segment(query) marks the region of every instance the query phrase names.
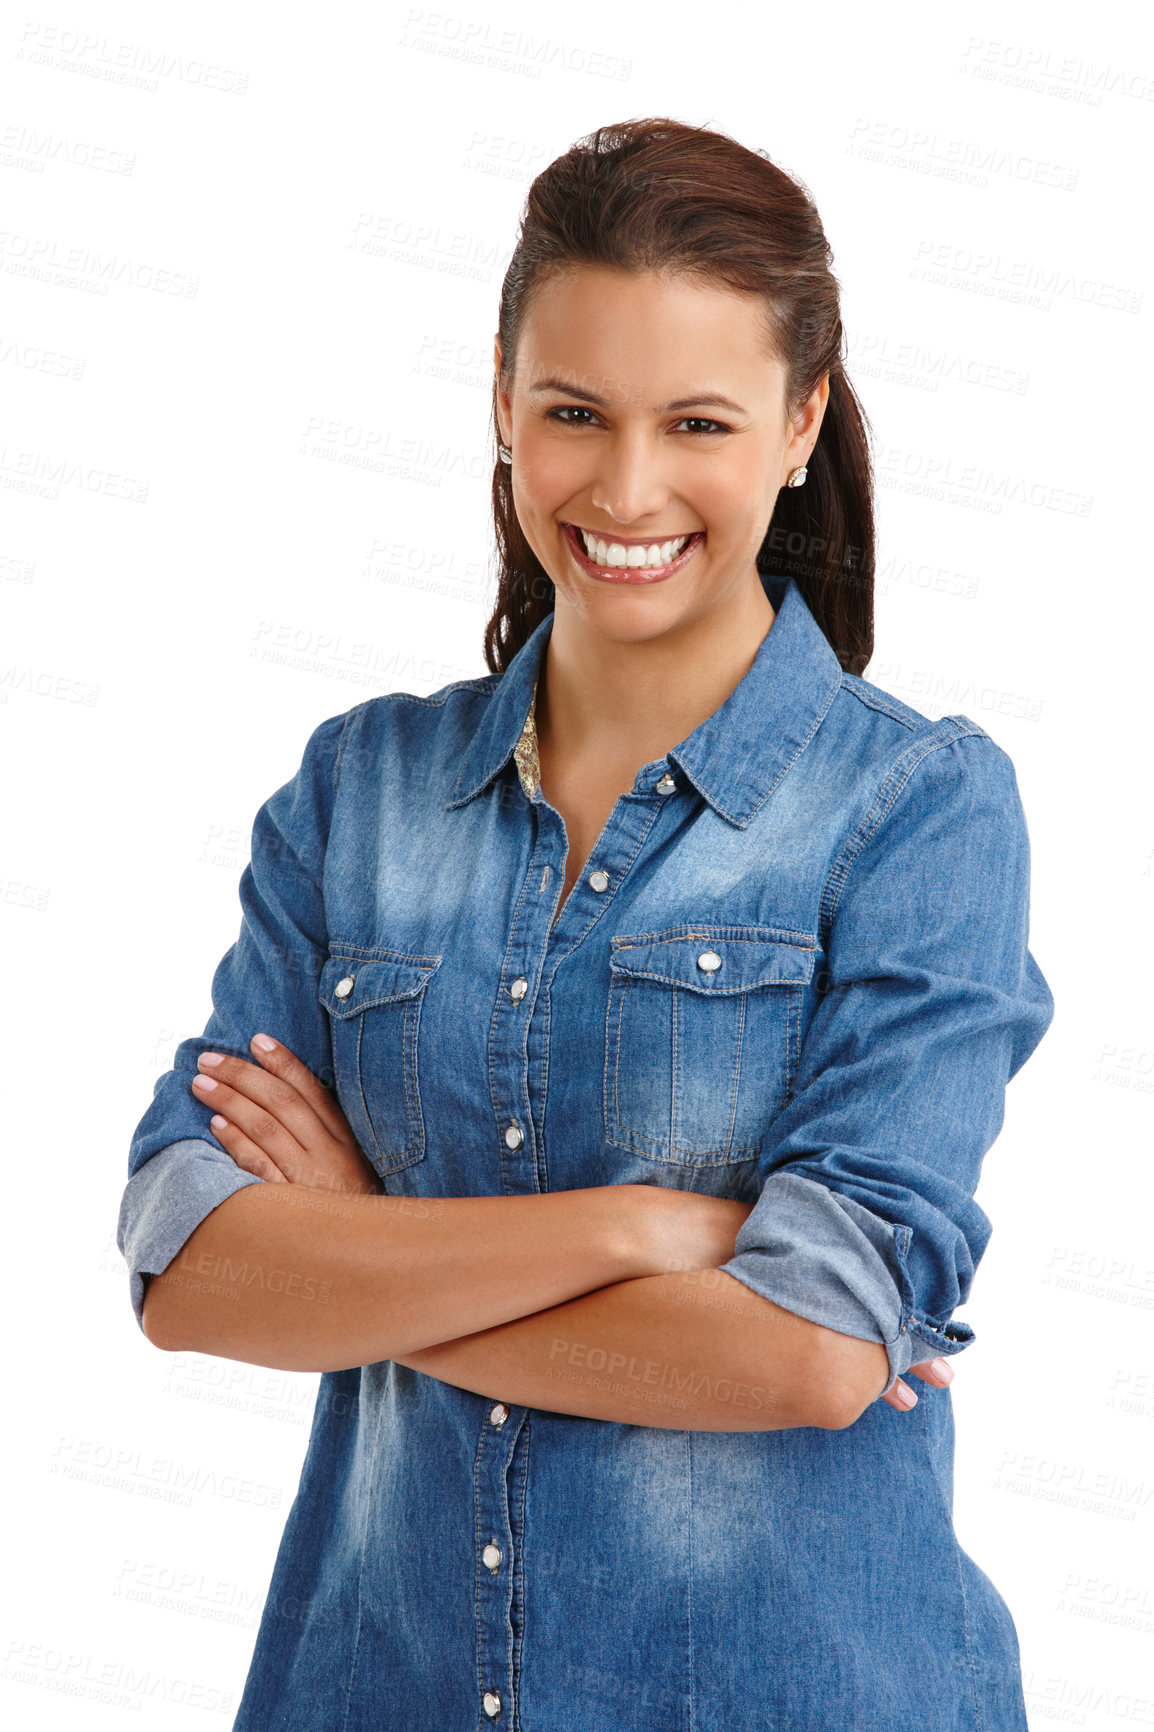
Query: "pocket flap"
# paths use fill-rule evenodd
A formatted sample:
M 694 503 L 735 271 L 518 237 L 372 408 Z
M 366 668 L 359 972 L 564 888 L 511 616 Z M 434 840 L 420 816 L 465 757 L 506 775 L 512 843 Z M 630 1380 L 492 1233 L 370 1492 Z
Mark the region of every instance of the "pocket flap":
M 611 975 L 646 979 L 710 994 L 737 993 L 768 985 L 803 984 L 812 978 L 816 945 L 801 934 L 783 934 L 775 929 L 739 928 L 710 928 L 706 926 L 633 936 L 624 935 L 612 937 Z
M 323 966 L 319 983 L 319 998 L 331 1014 L 338 1017 L 349 1017 L 377 1004 L 410 998 L 420 993 L 441 963 L 441 957 L 425 958 L 391 956 L 367 958 L 343 955 L 331 955 Z

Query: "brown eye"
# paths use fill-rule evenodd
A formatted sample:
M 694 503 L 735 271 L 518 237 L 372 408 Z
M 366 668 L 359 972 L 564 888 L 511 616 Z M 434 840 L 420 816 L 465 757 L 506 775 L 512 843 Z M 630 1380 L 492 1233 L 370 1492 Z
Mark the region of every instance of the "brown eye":
M 593 416 L 593 411 L 584 406 L 576 405 L 564 405 L 547 412 L 546 418 L 558 420 L 564 425 L 589 425 L 589 422 L 574 422 L 566 420 L 562 421 L 561 417 L 573 414 L 585 414 Z
M 712 433 L 717 432 L 724 433 L 731 430 L 723 424 L 708 418 L 694 417 L 684 417 L 680 424 L 693 423 L 692 431 L 696 433 Z

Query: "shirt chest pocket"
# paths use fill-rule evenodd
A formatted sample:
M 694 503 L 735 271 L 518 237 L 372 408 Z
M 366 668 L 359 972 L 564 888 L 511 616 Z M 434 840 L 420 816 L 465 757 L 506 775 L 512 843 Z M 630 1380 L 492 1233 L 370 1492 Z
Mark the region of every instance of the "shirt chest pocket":
M 611 939 L 611 979 L 606 1023 L 603 1101 L 606 1139 L 657 1162 L 696 1166 L 748 1160 L 757 1153 L 770 1122 L 786 1103 L 797 1069 L 803 992 L 813 973 L 816 945 L 801 934 L 781 934 L 773 929 L 698 926 Z
M 330 1016 L 337 1098 L 360 1147 L 381 1178 L 425 1158 L 425 1136 L 419 1086 L 419 1052 L 421 1016 L 427 985 L 441 962 L 441 957 L 413 957 L 381 951 L 330 955 L 322 968 L 318 994 Z

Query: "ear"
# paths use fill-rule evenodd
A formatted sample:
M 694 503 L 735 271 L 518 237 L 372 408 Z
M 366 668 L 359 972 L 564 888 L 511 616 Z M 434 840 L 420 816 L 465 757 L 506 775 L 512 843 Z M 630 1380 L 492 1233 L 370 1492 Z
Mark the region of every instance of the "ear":
M 502 352 L 499 335 L 494 336 L 495 410 L 499 436 L 502 443 L 507 446 L 511 444 L 512 413 L 510 400 L 507 392 L 502 389 L 500 378 L 502 359 Z
M 795 467 L 807 463 L 813 451 L 828 402 L 829 392 L 829 379 L 826 373 L 808 400 L 798 410 L 791 419 L 793 434 L 785 450 L 783 462 L 783 481 Z

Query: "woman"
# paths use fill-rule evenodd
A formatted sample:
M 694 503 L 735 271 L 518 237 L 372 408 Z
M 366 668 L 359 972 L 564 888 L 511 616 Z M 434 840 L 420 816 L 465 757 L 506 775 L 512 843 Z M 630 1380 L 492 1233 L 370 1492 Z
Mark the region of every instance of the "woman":
M 1028 947 L 1029 843 L 1010 759 L 965 715 L 929 720 L 861 678 L 872 649 L 873 518 L 866 428 L 841 362 L 842 331 L 828 245 L 808 194 L 768 160 L 718 133 L 653 119 L 599 129 L 536 178 L 503 287 L 496 347 L 494 504 L 502 573 L 485 646 L 490 673 L 432 694 L 376 697 L 316 727 L 298 772 L 257 814 L 239 940 L 218 966 L 205 1036 L 182 1043 L 134 1137 L 120 1230 L 141 1325 L 156 1344 L 322 1374 L 309 1447 L 236 1722 L 237 1732 L 505 1725 L 528 1732 L 1026 1728 L 1016 1635 L 1007 1606 L 952 1530 L 950 1359 L 974 1338 L 954 1317 L 991 1232 L 973 1193 L 1002 1118 L 1005 1086 L 1045 1033 L 1053 1001 Z

